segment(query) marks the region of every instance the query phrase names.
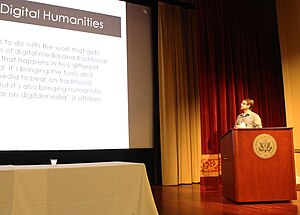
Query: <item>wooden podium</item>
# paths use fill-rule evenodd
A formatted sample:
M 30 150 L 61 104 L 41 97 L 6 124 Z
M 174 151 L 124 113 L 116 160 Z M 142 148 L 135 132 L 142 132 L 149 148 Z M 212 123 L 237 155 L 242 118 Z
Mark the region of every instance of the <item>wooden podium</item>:
M 236 202 L 251 202 L 274 201 L 284 201 L 297 199 L 294 157 L 294 152 L 292 128 L 264 128 L 256 129 L 232 129 L 222 136 L 220 140 L 221 155 L 222 161 L 222 186 L 224 197 L 232 200 Z

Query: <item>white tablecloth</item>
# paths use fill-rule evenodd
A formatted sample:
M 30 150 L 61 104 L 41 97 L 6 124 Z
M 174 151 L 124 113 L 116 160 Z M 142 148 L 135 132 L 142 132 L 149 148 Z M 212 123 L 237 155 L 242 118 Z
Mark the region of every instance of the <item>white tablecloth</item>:
M 147 215 L 158 214 L 152 194 L 144 164 L 136 163 L 114 162 L 107 162 L 103 163 L 73 164 L 63 164 L 54 166 L 46 165 L 12 166 L 0 166 L 0 215 L 102 215 L 108 215 L 112 214 L 121 215 Z

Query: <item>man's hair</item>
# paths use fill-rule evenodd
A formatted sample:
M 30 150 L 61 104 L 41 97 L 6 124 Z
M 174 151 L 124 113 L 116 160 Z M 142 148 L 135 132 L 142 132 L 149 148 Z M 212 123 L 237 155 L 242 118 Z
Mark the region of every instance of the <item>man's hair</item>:
M 251 111 L 254 105 L 254 101 L 253 100 L 249 98 L 246 98 L 243 100 L 247 102 L 247 105 L 251 106 L 249 108 Z

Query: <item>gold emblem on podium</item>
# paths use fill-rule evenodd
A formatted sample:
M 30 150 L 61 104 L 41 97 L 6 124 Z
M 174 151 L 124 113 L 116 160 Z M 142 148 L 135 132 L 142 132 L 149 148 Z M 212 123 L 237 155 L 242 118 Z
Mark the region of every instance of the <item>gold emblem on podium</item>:
M 264 133 L 257 136 L 256 137 L 253 142 L 253 149 L 256 155 L 261 158 L 264 159 L 268 159 L 274 156 L 277 150 L 277 145 L 276 141 L 273 136 Z

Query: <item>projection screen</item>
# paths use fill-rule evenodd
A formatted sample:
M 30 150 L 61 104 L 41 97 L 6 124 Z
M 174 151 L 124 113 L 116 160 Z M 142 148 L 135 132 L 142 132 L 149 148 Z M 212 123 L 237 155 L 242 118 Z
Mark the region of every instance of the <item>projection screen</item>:
M 152 148 L 152 127 L 151 26 L 151 9 L 146 7 L 115 0 L 90 0 L 80 1 L 54 0 L 48 1 L 44 0 L 34 1 L 6 0 L 1 2 L 0 13 L 0 87 L 0 150 L 71 150 L 94 149 Z

